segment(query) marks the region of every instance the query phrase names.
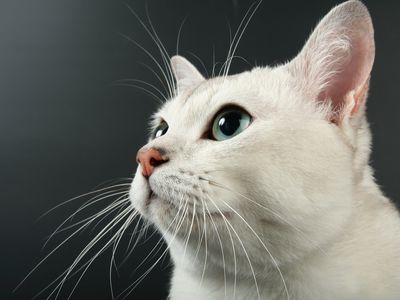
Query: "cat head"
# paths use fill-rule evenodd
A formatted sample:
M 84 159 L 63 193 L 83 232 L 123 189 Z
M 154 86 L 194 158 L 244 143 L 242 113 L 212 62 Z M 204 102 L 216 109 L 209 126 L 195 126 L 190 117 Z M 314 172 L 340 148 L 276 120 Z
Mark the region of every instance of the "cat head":
M 210 263 L 221 265 L 221 255 L 225 252 L 225 261 L 235 255 L 239 268 L 248 266 L 250 259 L 254 268 L 285 263 L 317 250 L 332 239 L 349 219 L 354 209 L 353 193 L 369 171 L 368 162 L 370 141 L 368 125 L 365 119 L 365 103 L 374 56 L 374 42 L 372 22 L 366 7 L 360 1 L 349 1 L 332 9 L 320 22 L 299 54 L 288 63 L 275 67 L 260 67 L 235 75 L 205 79 L 195 67 L 181 56 L 175 56 L 170 60 L 177 84 L 177 94 L 163 105 L 152 119 L 153 134 L 146 145 L 138 152 L 139 165 L 132 186 L 130 196 L 134 207 L 160 230 L 172 249 L 175 261 L 179 260 L 177 252 L 193 258 L 207 251 Z

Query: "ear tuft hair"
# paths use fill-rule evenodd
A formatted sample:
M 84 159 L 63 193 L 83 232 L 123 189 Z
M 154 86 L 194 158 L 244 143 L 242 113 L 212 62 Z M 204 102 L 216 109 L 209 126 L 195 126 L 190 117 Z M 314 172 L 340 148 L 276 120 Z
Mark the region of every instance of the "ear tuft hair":
M 351 112 L 356 113 L 364 102 L 367 94 L 369 80 L 375 54 L 374 33 L 371 18 L 367 9 L 360 1 L 352 0 L 339 5 L 331 10 L 320 22 L 309 38 L 301 52 L 288 65 L 289 70 L 301 83 L 301 88 L 308 93 L 310 97 L 319 101 L 330 101 L 335 115 L 340 115 L 342 108 L 350 104 L 345 101 L 353 101 Z

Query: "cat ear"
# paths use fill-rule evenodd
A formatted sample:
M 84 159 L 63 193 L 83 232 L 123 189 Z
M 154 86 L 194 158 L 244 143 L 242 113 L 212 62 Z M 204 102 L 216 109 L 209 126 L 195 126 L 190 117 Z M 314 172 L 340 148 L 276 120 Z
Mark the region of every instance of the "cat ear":
M 370 74 L 373 64 L 375 54 L 374 33 L 371 18 L 367 9 L 361 2 L 352 0 L 344 3 L 332 9 L 320 22 L 309 38 L 301 52 L 288 65 L 289 69 L 296 77 L 301 84 L 301 88 L 309 93 L 311 97 L 320 101 L 331 101 L 332 113 L 332 121 L 339 123 L 346 113 L 351 116 L 357 113 L 364 105 L 367 96 Z
M 194 87 L 204 80 L 204 78 L 194 65 L 191 64 L 188 60 L 181 56 L 176 55 L 171 58 L 171 66 L 177 83 L 178 93 L 183 91 Z

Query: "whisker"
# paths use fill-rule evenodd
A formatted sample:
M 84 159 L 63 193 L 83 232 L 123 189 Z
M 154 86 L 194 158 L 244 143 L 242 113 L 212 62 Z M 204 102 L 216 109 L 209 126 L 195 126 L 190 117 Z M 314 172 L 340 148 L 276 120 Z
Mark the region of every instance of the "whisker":
M 251 67 L 252 67 L 252 64 L 245 58 L 241 56 L 235 55 L 233 55 L 225 61 L 222 65 L 221 67 L 223 68 L 224 66 L 228 64 L 235 59 L 239 59 L 244 62 Z
M 114 265 L 117 272 L 118 272 L 118 269 L 115 262 L 115 255 L 119 244 L 124 234 L 127 229 L 132 223 L 137 214 L 132 214 L 132 215 L 128 217 L 124 224 L 122 226 L 120 231 L 114 241 L 114 244 L 112 253 L 111 258 L 109 271 L 110 289 L 112 299 L 114 300 L 114 292 L 112 280 L 112 266 Z
M 176 42 L 176 55 L 179 55 L 179 47 L 181 35 L 182 30 L 185 23 L 188 17 L 188 15 L 186 15 L 184 19 L 182 21 L 178 31 Z
M 122 296 L 122 300 L 126 299 L 129 295 L 141 282 L 154 268 L 163 258 L 168 252 L 170 247 L 168 243 L 166 248 L 157 260 L 138 278 L 119 294 L 116 298 L 116 299 L 120 299 Z M 178 232 L 180 229 L 180 227 L 174 230 L 174 233 L 169 243 L 172 244 L 176 237 Z M 181 197 L 178 212 L 179 212 L 182 206 L 181 203 L 182 200 L 186 200 L 187 202 L 187 199 L 183 199 Z M 173 220 L 168 227 L 169 228 L 179 214 L 180 213 L 177 213 L 174 218 Z M 181 222 L 182 217 L 178 222 L 181 226 L 183 222 Z M 163 238 L 165 238 L 165 234 L 163 234 Z M 144 262 L 142 261 L 141 265 Z
M 155 250 L 156 250 L 157 246 L 162 245 L 163 242 L 166 238 L 165 233 L 160 234 L 162 235 L 158 242 L 156 244 L 153 248 L 141 262 L 135 269 L 133 272 L 134 273 L 143 265 L 146 263 L 151 256 L 153 257 L 156 255 L 160 249 L 160 246 L 159 248 L 154 254 L 153 256 L 152 255 Z M 179 216 L 179 212 L 181 207 L 181 202 L 183 201 L 182 197 L 180 200 L 178 212 L 174 217 L 165 231 L 168 232 Z M 176 222 L 179 223 L 179 222 L 180 221 Z
M 319 244 L 315 241 L 311 239 L 299 228 L 287 220 L 282 216 L 278 213 L 272 209 L 263 205 L 244 195 L 232 189 L 218 183 L 212 180 L 201 178 L 206 181 L 207 181 L 212 185 L 220 188 L 230 192 L 239 196 L 247 200 L 261 208 L 269 212 L 279 219 L 283 222 L 291 227 L 299 233 L 306 239 L 316 247 L 320 251 L 325 255 L 327 255 L 325 250 L 321 248 Z
M 227 206 L 241 219 L 252 232 L 258 240 L 262 245 L 263 247 L 267 252 L 276 268 L 280 276 L 288 299 L 290 298 L 287 286 L 282 273 L 277 262 L 265 244 L 259 236 L 246 220 L 234 209 L 225 201 L 221 199 L 220 200 Z
M 154 85 L 150 83 L 143 80 L 131 78 L 126 78 L 128 79 L 122 79 L 116 80 L 112 83 L 117 85 L 120 83 L 133 82 L 137 83 L 142 84 L 151 88 L 156 92 L 158 93 L 158 94 L 161 98 L 157 98 L 166 101 L 167 99 L 163 92 L 158 88 Z M 161 103 L 163 103 L 162 101 Z
M 61 243 L 46 256 L 26 277 L 27 278 L 34 271 L 49 257 L 57 250 L 69 240 L 78 233 L 81 232 L 82 229 L 85 225 L 78 229 L 74 232 Z M 40 295 L 45 291 L 52 286 L 61 278 L 67 274 L 68 270 L 68 269 L 61 274 L 53 281 L 40 291 L 33 299 L 37 298 Z M 70 276 L 70 278 L 77 274 L 81 270 L 85 267 L 86 263 L 85 264 Z M 50 297 L 53 293 L 54 295 L 55 290 L 48 296 Z
M 123 291 L 115 298 L 116 300 L 120 299 L 123 300 L 127 298 L 132 292 L 141 282 L 154 268 L 168 252 L 169 249 L 167 248 L 160 256 L 154 264 L 150 267 L 149 267 L 147 271 L 139 277 L 140 278 L 136 280 Z M 125 293 L 125 297 L 124 295 Z
M 151 29 L 152 34 L 153 32 L 152 38 L 159 49 L 160 51 L 161 56 L 164 61 L 165 66 L 168 72 L 170 77 L 169 77 L 172 88 L 174 92 L 177 90 L 175 84 L 173 72 L 170 64 L 169 57 L 170 57 L 166 49 L 158 35 L 152 22 L 149 13 L 147 2 L 146 3 L 146 11 L 147 19 Z M 175 94 L 172 94 L 171 97 L 175 96 Z
M 139 217 L 133 230 L 132 231 L 131 236 L 130 238 L 124 254 L 124 258 L 122 261 L 118 266 L 118 268 L 125 264 L 129 257 L 130 257 L 141 238 L 140 233 L 143 229 L 139 230 L 139 226 L 143 226 L 141 222 L 143 222 L 142 217 L 139 213 L 138 217 Z M 134 244 L 133 242 L 133 238 L 136 237 Z M 153 232 L 151 236 L 153 236 L 154 232 Z M 146 242 L 145 240 L 144 244 Z
M 215 56 L 215 47 L 213 44 L 212 59 L 212 68 L 211 77 L 214 78 L 215 76 L 216 59 Z
M 203 226 L 203 230 L 201 230 L 201 234 L 199 235 L 198 240 L 197 246 L 195 251 L 195 255 L 193 261 L 196 261 L 198 257 L 200 251 L 204 236 L 204 223 Z M 196 217 L 196 224 L 199 229 L 199 233 L 200 232 L 201 224 L 199 220 L 199 217 L 196 213 L 195 219 Z
M 122 212 L 118 215 L 98 233 L 81 252 L 77 257 L 72 264 L 68 269 L 68 271 L 64 277 L 61 281 L 56 287 L 54 291 L 49 295 L 49 297 L 57 291 L 55 298 L 58 298 L 63 286 L 69 275 L 75 267 L 92 248 L 109 232 L 117 225 L 118 225 L 120 221 L 133 211 L 133 207 L 129 206 Z M 91 263 L 97 258 L 100 253 L 110 245 L 113 241 L 112 237 L 106 244 L 106 245 L 102 247 L 101 252 L 100 251 L 91 259 Z M 74 292 L 76 286 L 75 286 L 70 295 Z M 78 281 L 78 283 L 84 274 L 84 272 Z M 85 273 L 89 266 L 85 269 Z
M 22 280 L 15 288 L 13 291 L 14 292 L 34 273 L 45 261 L 59 249 L 71 239 L 79 233 L 87 224 L 84 224 L 71 234 L 68 237 L 52 250 L 42 259 L 39 262 Z M 89 220 L 89 222 L 91 222 L 96 218 Z
M 90 231 L 93 232 L 94 232 L 97 227 L 98 226 L 113 212 L 109 211 L 111 212 L 108 212 L 99 220 L 93 226 Z M 126 197 L 128 197 L 128 194 L 125 194 L 118 198 L 117 200 L 123 202 L 127 202 L 127 198 L 123 199 L 121 198 Z M 116 208 L 117 209 L 118 209 L 116 213 L 117 215 L 125 208 L 123 207 L 118 208 L 120 209 Z M 84 229 L 84 230 L 88 228 L 88 227 Z M 123 200 L 120 200 L 121 199 Z
M 218 239 L 220 246 L 222 258 L 223 267 L 224 285 L 224 299 L 227 299 L 227 283 L 226 274 L 225 257 L 222 242 L 218 229 L 214 221 L 206 203 L 206 202 L 203 201 L 205 207 L 207 211 L 209 216 L 212 223 Z
M 165 99 L 169 98 L 168 97 L 168 89 L 164 80 L 162 80 L 162 79 L 156 71 L 148 65 L 142 62 L 138 63 L 143 66 L 151 72 L 157 79 L 161 84 L 167 94 L 167 95 L 164 95 L 164 93 L 163 94 L 164 96 L 162 97 Z
M 121 199 L 126 196 L 124 195 L 119 198 L 120 200 L 113 202 L 112 205 L 107 206 L 106 208 L 95 214 L 89 217 L 77 222 L 76 223 L 61 229 L 54 233 L 55 234 L 59 234 L 63 232 L 67 231 L 82 224 L 84 224 L 85 225 L 81 226 L 79 230 L 81 233 L 87 228 L 98 218 L 102 216 L 103 216 L 101 220 L 98 222 L 103 221 L 103 220 L 117 209 L 123 204 L 127 202 L 126 199 Z M 45 242 L 48 244 L 49 240 Z
M 202 200 L 203 223 L 204 235 L 205 236 L 204 240 L 205 244 L 205 252 L 204 265 L 201 278 L 200 285 L 201 286 L 203 281 L 206 269 L 208 255 L 207 242 L 207 229 L 206 217 L 204 203 Z
M 169 56 L 166 50 L 158 36 L 151 21 L 149 16 L 147 4 L 146 5 L 146 13 L 150 27 L 150 30 L 147 26 L 133 9 L 133 8 L 126 4 L 126 5 L 129 10 L 135 17 L 139 22 L 143 28 L 149 35 L 149 36 L 153 41 L 158 49 L 160 53 L 162 61 L 166 69 L 166 73 L 158 62 L 154 59 L 152 60 L 156 63 L 163 75 L 169 88 L 169 93 L 170 97 L 173 97 L 176 89 L 172 71 L 169 62 Z M 148 53 L 147 49 L 145 52 Z M 145 48 L 141 47 L 143 50 Z
M 236 51 L 242 37 L 251 20 L 258 8 L 262 2 L 262 0 L 255 1 L 257 2 L 252 3 L 239 25 L 237 30 L 233 38 L 233 40 L 229 48 L 227 61 L 229 61 L 227 65 L 225 66 L 223 75 L 225 78 L 228 74 L 231 64 L 232 58 L 234 55 Z
M 89 192 L 85 193 L 75 197 L 69 199 L 55 206 L 40 216 L 37 221 L 38 221 L 56 209 L 69 203 L 84 197 L 98 193 L 102 191 L 117 187 L 122 186 L 129 186 L 130 184 L 126 183 L 128 184 L 118 184 L 110 186 L 109 186 L 99 189 Z
M 255 273 L 250 259 L 246 249 L 240 237 L 232 225 L 229 221 L 220 210 L 216 205 L 214 201 L 208 196 L 209 199 L 216 208 L 222 217 L 223 219 L 232 230 L 237 238 L 243 250 L 249 264 L 253 277 L 257 293 L 258 297 L 259 300 L 261 299 L 258 285 Z M 221 200 L 224 202 L 226 201 Z
M 121 235 L 121 231 L 123 230 L 125 225 L 128 222 L 125 222 L 122 227 L 118 230 L 116 234 L 110 238 L 106 245 L 101 248 L 94 257 L 93 257 L 89 260 L 87 265 L 84 270 L 81 274 L 75 285 L 68 298 L 69 299 L 72 297 L 73 293 L 79 284 L 84 275 L 94 261 L 109 247 L 114 243 L 116 238 Z M 134 211 L 133 215 L 128 216 L 127 221 L 130 221 L 137 216 L 138 212 Z M 110 287 L 111 291 L 112 299 L 114 299 L 113 291 L 112 282 L 110 281 Z M 110 275 L 110 279 L 111 281 L 111 273 Z M 129 212 L 128 215 L 130 214 Z
M 185 258 L 188 244 L 190 239 L 190 235 L 191 235 L 194 222 L 195 215 L 196 211 L 196 202 L 194 202 L 193 207 L 192 213 L 192 217 L 190 226 L 187 237 L 185 243 L 183 255 L 183 258 Z
M 122 195 L 122 196 L 116 199 L 110 206 L 110 209 L 114 202 L 116 202 L 123 198 L 127 193 L 127 192 L 124 188 L 124 191 L 119 192 L 111 191 L 107 192 L 101 195 L 107 194 L 105 196 L 101 196 L 101 197 L 97 199 L 93 198 L 90 200 L 88 200 L 93 202 L 87 202 L 76 211 L 70 216 L 63 221 L 54 231 L 48 238 L 44 244 L 43 247 L 44 249 L 46 246 L 55 235 L 62 232 L 77 226 L 85 222 L 93 217 L 98 215 L 108 209 L 108 207 L 107 207 L 99 213 L 97 213 L 91 216 L 72 225 L 68 226 L 63 229 L 61 229 L 64 225 L 65 224 L 80 212 L 86 208 L 97 203 L 101 201 L 115 196 Z M 94 201 L 91 200 L 96 199 Z
M 156 65 L 165 79 L 168 87 L 168 91 L 169 95 L 173 95 L 174 93 L 170 84 L 168 80 L 168 78 L 163 68 L 160 64 L 151 53 L 142 46 L 140 44 L 130 37 L 122 33 L 119 33 L 122 37 L 131 42 L 139 48 L 152 59 L 152 60 Z
M 194 53 L 190 51 L 184 51 L 186 52 L 197 60 L 201 65 L 205 73 L 207 78 L 209 77 L 209 74 L 206 67 L 204 62 L 203 61 L 199 56 Z
M 157 103 L 158 104 L 163 104 L 163 103 L 162 99 L 153 92 L 144 87 L 140 86 L 140 85 L 124 83 L 116 83 L 112 84 L 112 85 L 124 87 L 131 87 L 136 88 L 143 91 L 153 97 L 151 99 L 155 100 Z

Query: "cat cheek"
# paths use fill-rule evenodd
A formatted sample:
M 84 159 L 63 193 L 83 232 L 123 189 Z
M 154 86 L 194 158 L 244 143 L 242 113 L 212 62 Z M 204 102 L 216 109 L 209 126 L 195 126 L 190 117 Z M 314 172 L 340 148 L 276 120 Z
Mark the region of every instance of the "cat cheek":
M 140 165 L 137 169 L 134 179 L 133 179 L 129 193 L 129 198 L 134 208 L 138 210 L 141 214 L 146 215 L 148 214 L 147 208 L 146 208 L 150 193 L 150 188 L 147 181 L 142 175 Z

